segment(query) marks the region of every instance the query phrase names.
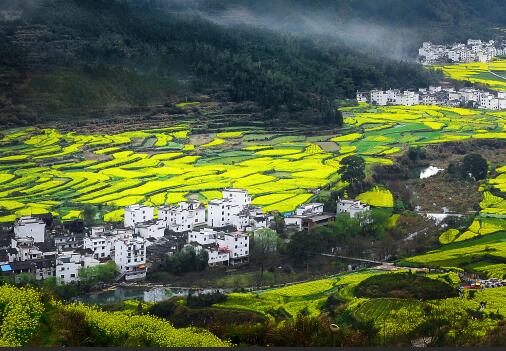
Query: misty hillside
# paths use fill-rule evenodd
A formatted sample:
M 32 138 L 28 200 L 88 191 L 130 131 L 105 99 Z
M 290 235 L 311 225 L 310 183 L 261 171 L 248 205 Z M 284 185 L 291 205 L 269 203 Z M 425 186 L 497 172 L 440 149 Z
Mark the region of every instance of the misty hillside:
M 325 34 L 352 47 L 397 58 L 413 58 L 416 54 L 415 49 L 424 41 L 429 40 L 439 42 L 463 41 L 473 37 L 485 39 L 504 34 L 498 27 L 506 27 L 506 2 L 501 0 L 376 0 L 372 1 L 354 0 L 207 0 L 129 0 L 133 3 L 142 4 L 149 3 L 173 12 L 194 11 L 218 23 L 227 24 L 245 23 L 298 33 Z
M 179 13 L 175 11 L 161 11 L 168 3 L 164 2 L 87 0 L 33 0 L 17 2 L 15 6 L 2 4 L 4 15 L 8 9 L 10 14 L 0 22 L 0 75 L 1 79 L 0 112 L 3 121 L 12 124 L 113 112 L 132 108 L 171 103 L 204 93 L 211 98 L 237 102 L 253 101 L 266 116 L 273 116 L 281 112 L 299 113 L 310 120 L 316 118 L 325 123 L 333 121 L 334 99 L 353 97 L 357 89 L 380 87 L 412 88 L 433 82 L 435 77 L 417 65 L 392 61 L 379 56 L 361 54 L 336 42 L 319 37 L 310 38 L 242 25 L 231 28 L 213 23 L 195 13 Z M 205 6 L 218 6 L 210 3 Z

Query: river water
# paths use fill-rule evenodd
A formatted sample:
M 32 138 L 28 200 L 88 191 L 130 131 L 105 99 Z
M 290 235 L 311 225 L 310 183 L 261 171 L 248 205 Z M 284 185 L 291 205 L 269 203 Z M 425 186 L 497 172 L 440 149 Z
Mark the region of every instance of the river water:
M 206 294 L 218 291 L 223 292 L 227 292 L 222 289 L 196 289 L 184 288 L 162 287 L 130 287 L 120 286 L 113 289 L 88 294 L 77 299 L 77 300 L 87 304 L 108 304 L 121 302 L 125 300 L 139 300 L 145 302 L 157 302 L 169 299 L 173 297 L 183 297 L 188 295 L 190 291 L 195 295 L 202 294 Z

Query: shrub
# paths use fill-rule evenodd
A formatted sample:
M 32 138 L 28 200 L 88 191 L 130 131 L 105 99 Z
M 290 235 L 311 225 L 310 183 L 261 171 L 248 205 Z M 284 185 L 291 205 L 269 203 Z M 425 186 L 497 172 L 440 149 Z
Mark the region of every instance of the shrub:
M 359 283 L 355 289 L 356 296 L 361 297 L 371 297 L 375 298 L 380 297 L 407 298 L 428 299 L 439 299 L 443 298 L 454 297 L 458 295 L 457 290 L 446 282 L 414 274 L 402 273 L 384 274 L 372 276 Z

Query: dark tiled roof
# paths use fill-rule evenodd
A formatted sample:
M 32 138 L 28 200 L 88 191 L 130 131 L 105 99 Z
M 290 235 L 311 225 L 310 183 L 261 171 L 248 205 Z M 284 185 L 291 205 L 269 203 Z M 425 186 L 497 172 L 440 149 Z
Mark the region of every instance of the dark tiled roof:
M 38 243 L 34 244 L 38 247 L 38 249 L 43 252 L 48 252 L 55 251 L 56 249 L 56 247 L 53 242 L 40 242 L 42 243 Z
M 12 268 L 14 270 L 28 269 L 33 268 L 35 267 L 35 263 L 32 261 L 18 261 L 14 262 L 10 262 L 9 264 Z

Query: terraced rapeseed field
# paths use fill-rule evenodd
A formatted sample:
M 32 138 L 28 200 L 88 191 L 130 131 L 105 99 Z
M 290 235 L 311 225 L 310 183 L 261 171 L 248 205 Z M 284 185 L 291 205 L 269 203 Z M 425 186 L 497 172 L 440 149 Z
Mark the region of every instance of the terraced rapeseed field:
M 476 62 L 442 66 L 436 66 L 437 69 L 442 69 L 444 73 L 452 79 L 469 81 L 473 83 L 478 83 L 487 85 L 496 90 L 506 90 L 506 60 L 499 59 L 488 63 Z
M 79 216 L 85 204 L 100 205 L 105 219 L 111 221 L 121 220 L 123 206 L 135 203 L 158 205 L 177 202 L 192 197 L 204 202 L 220 197 L 219 191 L 226 187 L 246 188 L 253 195 L 253 202 L 263 207 L 265 211 L 291 212 L 299 205 L 310 200 L 315 189 L 326 187 L 339 189 L 347 185 L 340 181 L 340 162 L 343 157 L 355 154 L 363 156 L 367 164 L 393 164 L 393 157 L 409 145 L 419 145 L 477 138 L 506 138 L 506 113 L 428 106 L 401 106 L 377 107 L 361 104 L 357 107 L 343 108 L 347 130 L 341 135 L 331 135 L 307 137 L 296 131 L 281 133 L 267 132 L 259 128 L 228 129 L 214 134 L 207 144 L 200 145 L 191 143 L 191 128 L 187 125 L 124 132 L 116 134 L 91 134 L 63 133 L 53 129 L 21 128 L 4 131 L 0 143 L 0 221 L 8 222 L 23 214 L 52 212 L 68 219 Z M 374 206 L 392 207 L 391 194 L 374 189 L 372 194 L 362 194 L 363 200 Z M 503 202 L 487 194 L 487 205 L 482 214 L 502 214 Z M 490 181 L 490 185 L 504 192 L 504 173 Z M 480 219 L 481 234 L 492 229 Z M 335 144 L 336 148 L 329 148 L 328 144 Z M 42 206 L 43 201 L 52 201 Z

